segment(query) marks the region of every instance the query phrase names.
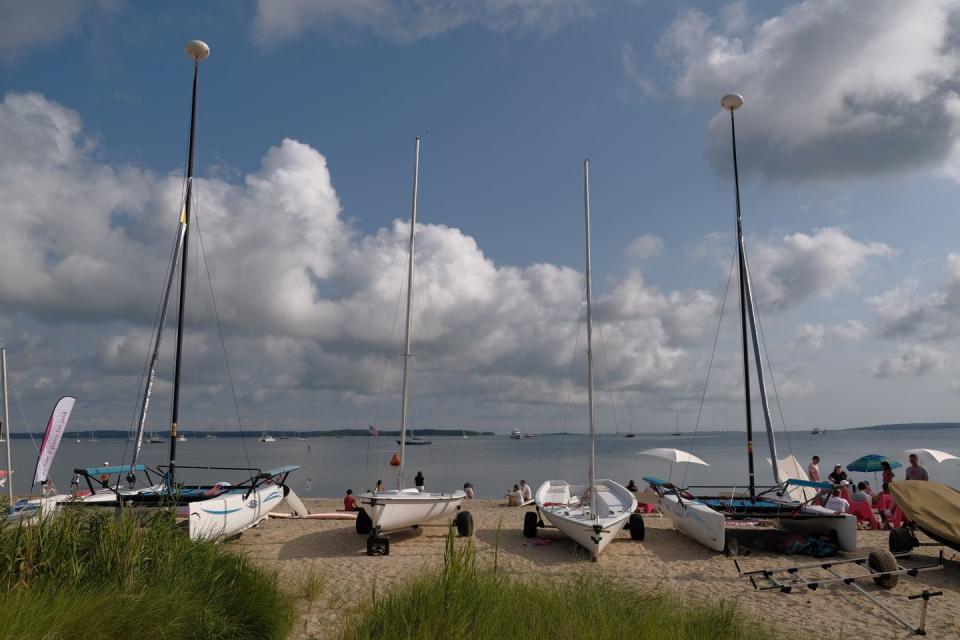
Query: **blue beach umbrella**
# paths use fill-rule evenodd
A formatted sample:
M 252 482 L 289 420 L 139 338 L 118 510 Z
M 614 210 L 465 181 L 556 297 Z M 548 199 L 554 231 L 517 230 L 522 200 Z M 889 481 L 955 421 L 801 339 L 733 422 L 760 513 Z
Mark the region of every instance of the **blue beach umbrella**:
M 877 473 L 883 470 L 882 463 L 887 461 L 892 469 L 898 468 L 902 466 L 899 462 L 885 456 L 877 454 L 871 454 L 860 457 L 847 465 L 847 469 L 852 472 L 870 472 Z

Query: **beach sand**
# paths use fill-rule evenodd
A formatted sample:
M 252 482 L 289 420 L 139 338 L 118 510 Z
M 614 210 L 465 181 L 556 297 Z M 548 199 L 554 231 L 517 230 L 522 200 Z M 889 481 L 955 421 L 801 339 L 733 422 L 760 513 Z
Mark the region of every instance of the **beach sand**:
M 464 503 L 476 522 L 475 542 L 480 562 L 492 564 L 498 548 L 497 564 L 503 571 L 530 579 L 565 579 L 574 572 L 614 577 L 641 590 L 669 588 L 692 602 L 724 599 L 735 603 L 747 617 L 781 631 L 784 637 L 851 638 L 903 638 L 911 635 L 851 586 L 825 585 L 814 591 L 799 589 L 790 594 L 754 591 L 748 579 L 739 577 L 733 559 L 703 548 L 672 528 L 669 518 L 645 515 L 646 540 L 635 543 L 626 531 L 610 544 L 595 564 L 589 560 L 589 555 L 554 529 L 541 529 L 537 538 L 551 542 L 536 545 L 522 537 L 523 508 L 501 507 L 498 501 L 477 500 Z M 335 637 L 348 611 L 375 593 L 384 593 L 407 578 L 442 565 L 447 527 L 442 523 L 392 535 L 389 557 L 367 557 L 364 536 L 355 533 L 353 521 L 271 519 L 229 545 L 245 552 L 264 567 L 278 571 L 285 587 L 293 591 L 312 570 L 324 579 L 323 593 L 313 602 L 302 601 L 302 616 L 292 637 L 299 639 Z M 928 637 L 960 639 L 960 554 L 946 547 L 920 547 L 906 566 L 933 564 L 940 549 L 945 549 L 945 569 L 920 573 L 916 578 L 903 577 L 893 590 L 882 590 L 869 581 L 861 582 L 869 592 L 908 621 L 917 625 L 921 610 L 920 600 L 907 601 L 907 596 L 927 590 L 944 592 L 944 596 L 931 599 L 927 622 Z M 745 570 L 792 566 L 816 561 L 811 557 L 778 555 L 755 550 L 738 560 Z M 858 538 L 863 556 L 870 547 L 887 548 L 887 532 L 861 531 Z M 335 510 L 341 504 L 337 499 L 306 500 L 311 512 Z M 855 564 L 841 568 L 848 575 L 857 571 Z

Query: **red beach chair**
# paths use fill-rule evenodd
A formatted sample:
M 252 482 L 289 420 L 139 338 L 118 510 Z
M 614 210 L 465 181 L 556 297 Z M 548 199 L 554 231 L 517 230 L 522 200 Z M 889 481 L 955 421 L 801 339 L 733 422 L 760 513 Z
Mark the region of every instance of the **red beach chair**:
M 849 504 L 849 512 L 857 517 L 858 523 L 863 522 L 868 522 L 872 529 L 878 530 L 881 529 L 881 525 L 869 503 L 854 501 Z

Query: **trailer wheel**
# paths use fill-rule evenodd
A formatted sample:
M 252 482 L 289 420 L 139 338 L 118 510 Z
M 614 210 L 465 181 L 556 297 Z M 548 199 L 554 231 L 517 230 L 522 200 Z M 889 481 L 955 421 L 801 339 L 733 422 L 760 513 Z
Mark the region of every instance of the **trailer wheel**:
M 526 538 L 535 538 L 537 535 L 537 531 L 539 519 L 537 513 L 529 511 L 525 513 L 523 527 L 523 536 Z
M 899 575 L 887 573 L 899 570 L 896 558 L 887 550 L 878 548 L 870 550 L 868 558 L 868 567 L 871 573 L 884 573 L 884 575 L 875 575 L 873 579 L 876 585 L 883 589 L 889 590 L 895 587 L 899 581 Z
M 367 513 L 362 509 L 358 512 L 355 524 L 356 533 L 366 535 L 372 531 L 372 521 Z
M 733 557 L 739 555 L 739 541 L 735 538 L 726 538 L 724 546 L 724 554 L 728 557 Z
M 456 516 L 454 523 L 460 537 L 469 537 L 473 535 L 474 529 L 474 522 L 471 513 L 467 511 L 460 511 Z
M 642 541 L 645 537 L 645 527 L 644 522 L 640 514 L 635 513 L 630 515 L 628 523 L 631 539 L 637 541 Z
M 898 553 L 909 552 L 919 543 L 912 531 L 907 527 L 901 527 L 890 530 L 888 541 L 889 550 L 894 554 Z

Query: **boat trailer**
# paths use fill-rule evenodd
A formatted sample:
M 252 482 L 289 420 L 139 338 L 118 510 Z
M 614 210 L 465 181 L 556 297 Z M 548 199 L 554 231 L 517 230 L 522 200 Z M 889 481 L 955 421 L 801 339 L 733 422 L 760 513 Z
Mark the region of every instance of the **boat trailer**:
M 887 590 L 894 588 L 902 575 L 915 577 L 921 572 L 942 569 L 944 565 L 944 555 L 942 549 L 935 564 L 917 567 L 904 567 L 899 562 L 900 558 L 909 557 L 910 553 L 893 554 L 883 549 L 873 549 L 868 556 L 787 567 L 744 571 L 738 561 L 734 560 L 739 576 L 748 578 L 756 591 L 778 590 L 788 595 L 796 588 L 816 589 L 825 584 L 840 584 L 851 586 L 888 614 L 902 626 L 915 635 L 926 636 L 925 625 L 928 605 L 930 598 L 943 595 L 940 591 L 933 592 L 926 590 L 919 594 L 908 596 L 908 600 L 923 599 L 921 617 L 918 625 L 913 625 L 861 586 L 858 581 L 873 580 L 878 587 Z M 844 575 L 836 570 L 837 565 L 855 565 L 866 567 L 867 572 L 855 575 Z M 831 577 L 813 577 L 801 574 L 813 570 L 827 571 Z

